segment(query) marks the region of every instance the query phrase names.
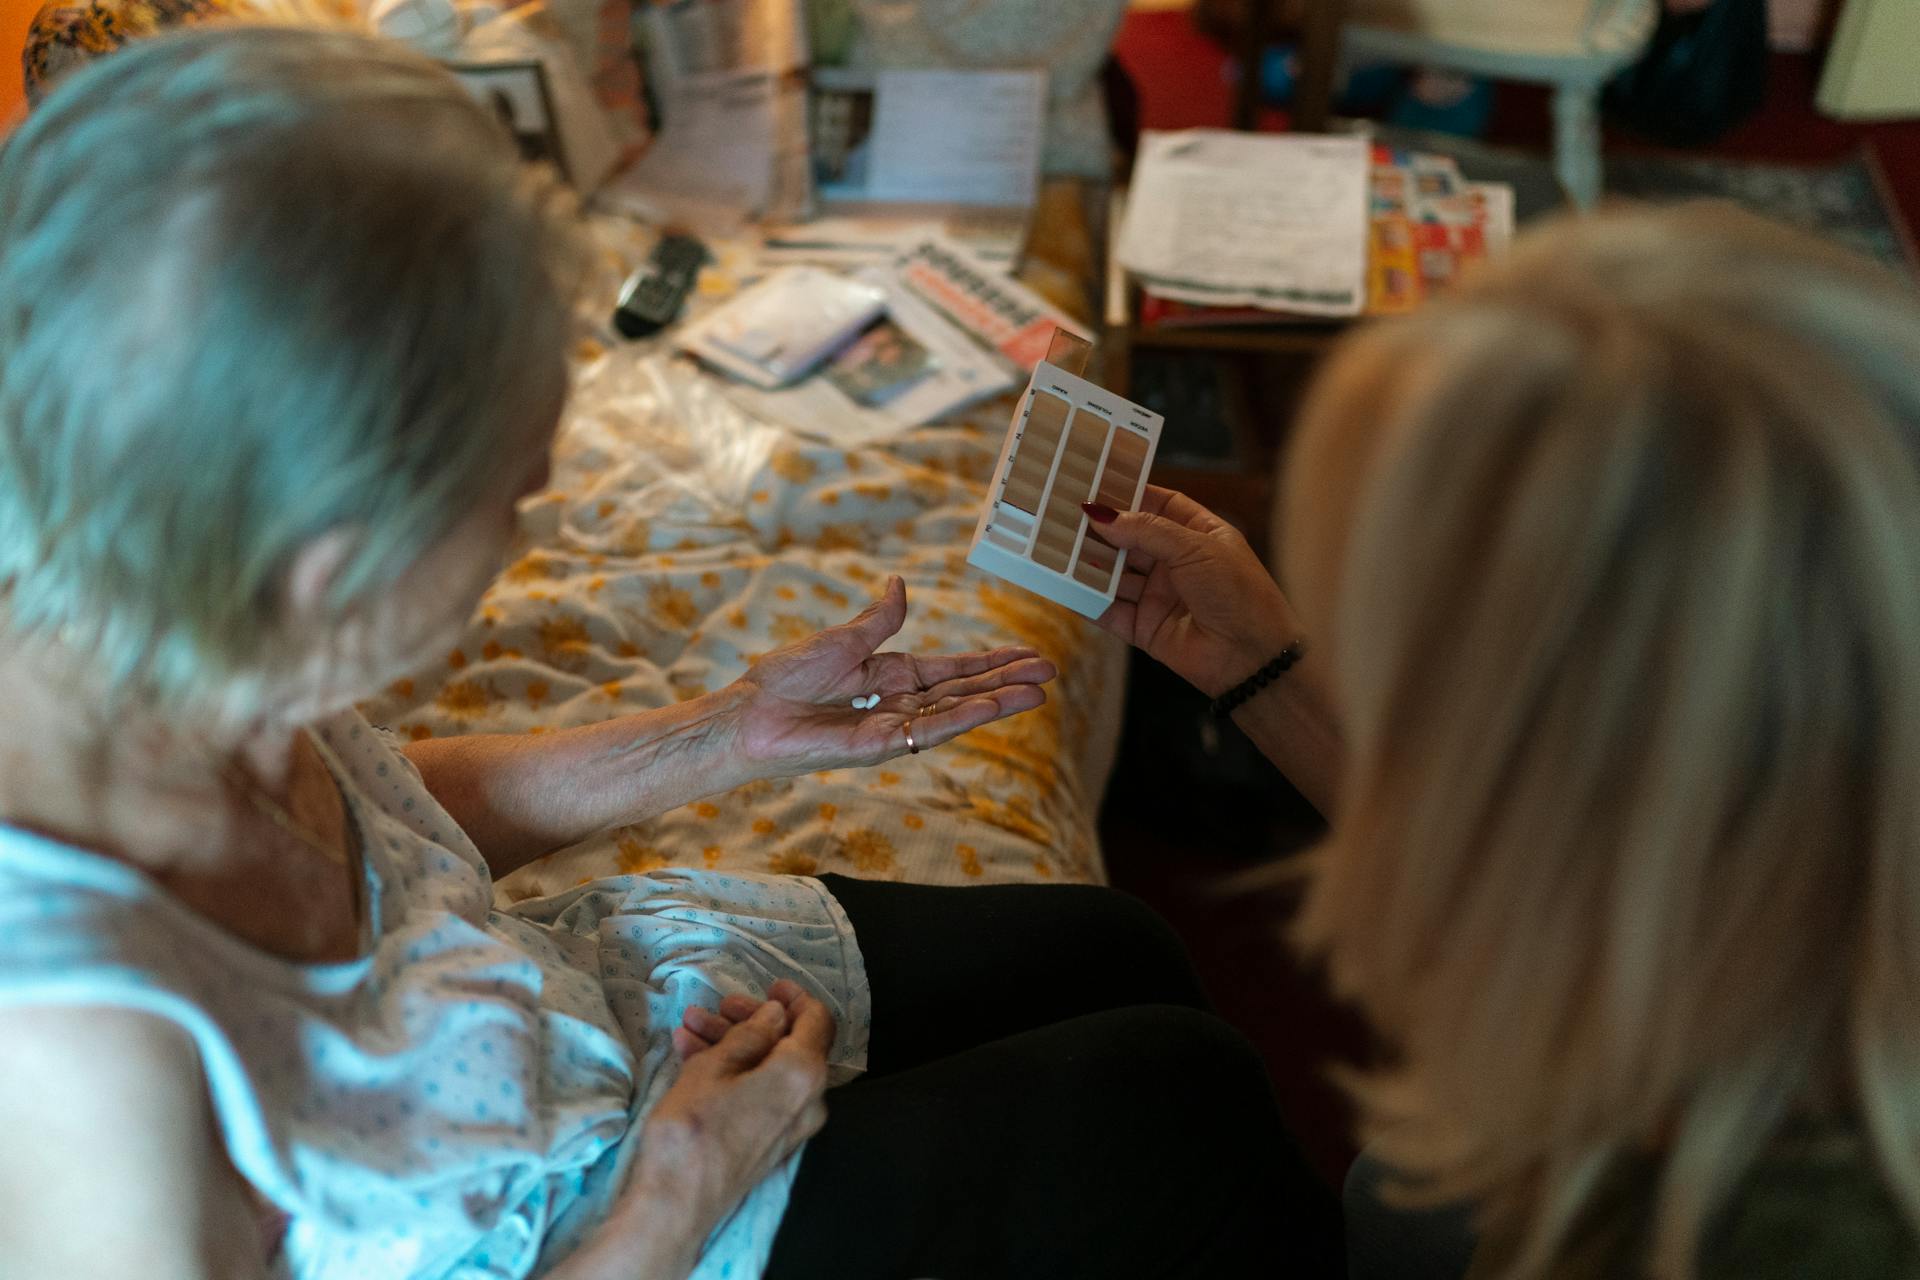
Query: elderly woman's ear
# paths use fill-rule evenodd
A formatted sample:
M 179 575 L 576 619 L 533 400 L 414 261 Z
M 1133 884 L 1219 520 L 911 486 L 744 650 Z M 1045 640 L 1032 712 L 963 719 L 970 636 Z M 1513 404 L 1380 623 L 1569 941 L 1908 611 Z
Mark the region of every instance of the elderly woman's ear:
M 295 553 L 286 575 L 282 597 L 282 614 L 288 626 L 299 633 L 325 627 L 337 614 L 331 606 L 334 588 L 364 539 L 364 531 L 344 526 L 330 529 L 300 546 Z

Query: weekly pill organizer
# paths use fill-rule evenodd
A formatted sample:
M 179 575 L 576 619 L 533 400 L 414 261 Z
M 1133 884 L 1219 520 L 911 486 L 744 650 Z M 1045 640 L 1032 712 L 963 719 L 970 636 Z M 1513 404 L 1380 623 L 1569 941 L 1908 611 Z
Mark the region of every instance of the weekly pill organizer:
M 1094 537 L 1080 504 L 1095 501 L 1121 511 L 1137 510 L 1163 426 L 1163 417 L 1092 384 L 1050 362 L 1038 363 L 1010 427 L 989 491 L 990 503 L 978 522 L 967 562 L 1094 619 L 1113 603 L 1124 566 L 1124 554 Z

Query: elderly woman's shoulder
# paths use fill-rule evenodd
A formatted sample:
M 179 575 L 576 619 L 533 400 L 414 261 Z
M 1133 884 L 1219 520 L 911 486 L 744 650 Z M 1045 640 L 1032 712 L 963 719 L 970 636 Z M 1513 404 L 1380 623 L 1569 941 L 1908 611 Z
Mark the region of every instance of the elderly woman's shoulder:
M 169 1076 L 183 1075 L 197 1084 L 200 1074 L 197 1052 L 189 1034 L 168 1019 L 142 1011 L 106 1005 L 34 1004 L 0 1006 L 0 1099 L 47 1098 L 53 1090 L 67 1091 L 93 1084 L 109 1086 L 116 1077 L 128 1075 L 159 1092 Z
M 220 1151 L 198 1056 L 189 1034 L 164 1018 L 131 1009 L 75 1006 L 0 1007 L 0 1128 L 9 1138 L 0 1148 L 0 1256 L 7 1259 L 9 1275 L 120 1275 L 259 1274 L 258 1250 L 245 1247 L 252 1208 Z M 102 1204 L 114 1206 L 103 1230 Z

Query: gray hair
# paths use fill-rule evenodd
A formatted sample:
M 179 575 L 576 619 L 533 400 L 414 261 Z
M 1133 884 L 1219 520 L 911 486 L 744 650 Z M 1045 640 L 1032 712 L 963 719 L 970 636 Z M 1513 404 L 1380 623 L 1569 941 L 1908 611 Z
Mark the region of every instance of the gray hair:
M 113 690 L 170 705 L 223 704 L 296 656 L 278 621 L 286 572 L 299 549 L 330 530 L 352 529 L 355 548 L 327 602 L 341 616 L 401 573 L 483 499 L 507 496 L 564 395 L 572 265 L 551 185 L 523 171 L 501 127 L 445 70 L 393 43 L 340 31 L 258 26 L 188 31 L 131 45 L 65 79 L 0 150 L 0 627 L 17 638 L 54 639 L 95 659 Z

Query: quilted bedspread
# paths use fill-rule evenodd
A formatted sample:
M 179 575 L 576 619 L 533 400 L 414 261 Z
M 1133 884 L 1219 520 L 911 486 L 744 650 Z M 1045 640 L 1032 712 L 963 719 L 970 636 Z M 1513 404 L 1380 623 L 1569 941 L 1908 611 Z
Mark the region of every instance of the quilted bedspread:
M 1010 400 L 984 405 L 962 423 L 921 428 L 881 444 L 849 450 L 811 441 L 747 417 L 708 376 L 659 350 L 586 342 L 573 398 L 556 443 L 551 487 L 524 504 L 515 557 L 488 593 L 463 642 L 431 671 L 398 683 L 365 710 L 404 736 L 548 731 L 698 696 L 739 676 L 757 655 L 857 613 L 895 572 L 908 583 L 909 621 L 890 647 L 923 652 L 1029 644 L 1061 668 L 1045 708 L 989 726 L 938 749 L 881 766 L 754 783 L 560 850 L 502 883 L 507 897 L 552 892 L 592 877 L 670 865 L 952 883 L 1102 879 L 1094 823 L 1117 734 L 1126 663 L 1121 645 L 1072 613 L 968 567 L 963 560 L 1010 411 Z

